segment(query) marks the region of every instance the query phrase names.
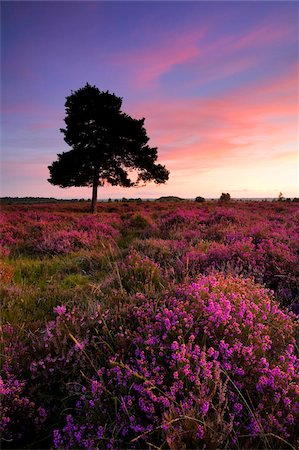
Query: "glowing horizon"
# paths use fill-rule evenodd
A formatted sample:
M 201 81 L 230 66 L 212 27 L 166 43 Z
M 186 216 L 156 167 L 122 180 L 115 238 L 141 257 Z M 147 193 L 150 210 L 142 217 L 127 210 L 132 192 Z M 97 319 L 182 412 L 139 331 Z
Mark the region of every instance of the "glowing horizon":
M 99 189 L 99 199 L 128 197 L 154 198 L 171 195 L 187 198 L 197 197 L 216 198 L 224 191 L 236 198 L 277 197 L 280 191 L 286 197 L 299 197 L 299 128 L 298 123 L 299 101 L 299 33 L 298 28 L 299 4 L 292 2 L 153 2 L 5 2 L 1 4 L 2 14 L 2 182 L 1 196 L 75 198 L 90 198 L 90 188 L 63 189 L 48 184 L 48 165 L 55 161 L 57 153 L 69 150 L 59 130 L 63 125 L 65 97 L 88 82 L 123 98 L 123 111 L 137 118 L 145 117 L 145 126 L 152 146 L 158 146 L 159 161 L 170 170 L 170 180 L 164 185 L 149 184 L 139 188 L 104 187 Z

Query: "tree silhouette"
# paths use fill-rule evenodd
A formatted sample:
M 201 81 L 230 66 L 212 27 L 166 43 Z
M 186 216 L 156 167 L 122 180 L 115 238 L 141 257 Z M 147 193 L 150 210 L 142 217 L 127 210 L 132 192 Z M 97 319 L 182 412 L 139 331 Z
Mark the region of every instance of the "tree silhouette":
M 220 201 L 225 202 L 229 202 L 231 199 L 231 197 L 229 193 L 222 193 L 220 197 Z
M 102 186 L 106 183 L 126 187 L 136 186 L 143 182 L 153 181 L 158 184 L 167 182 L 169 175 L 168 170 L 160 164 L 155 164 L 157 157 L 157 149 L 147 146 L 149 140 L 144 127 L 144 118 L 139 120 L 133 118 L 121 111 L 122 99 L 114 94 L 100 91 L 96 86 L 92 86 L 87 83 L 83 88 L 71 93 L 65 100 L 66 115 L 65 120 L 66 128 L 60 130 L 64 135 L 64 140 L 72 149 L 57 155 L 59 159 L 48 166 L 50 173 L 49 182 L 54 185 L 58 185 L 63 188 L 74 186 L 92 186 L 92 203 L 91 208 L 92 212 L 96 212 L 98 186 Z M 133 182 L 129 176 L 131 172 L 137 173 L 137 178 Z

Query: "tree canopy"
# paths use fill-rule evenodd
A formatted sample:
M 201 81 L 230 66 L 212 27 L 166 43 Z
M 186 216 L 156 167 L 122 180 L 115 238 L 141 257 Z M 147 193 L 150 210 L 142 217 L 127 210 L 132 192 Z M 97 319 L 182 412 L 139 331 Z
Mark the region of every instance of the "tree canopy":
M 109 91 L 103 92 L 96 87 L 88 84 L 66 97 L 65 109 L 66 107 L 65 128 L 60 130 L 64 135 L 65 142 L 70 146 L 72 150 L 58 154 L 58 160 L 49 165 L 50 177 L 48 181 L 63 188 L 74 186 L 93 186 L 92 203 L 92 211 L 96 211 L 97 193 L 98 186 L 102 186 L 106 183 L 125 187 L 129 187 L 152 181 L 159 184 L 166 182 L 169 176 L 168 170 L 160 164 L 156 164 L 157 156 L 157 148 L 148 146 L 149 139 L 144 126 L 145 119 L 134 119 L 125 113 L 121 111 L 122 99 Z M 137 174 L 135 181 L 130 178 L 132 171 Z

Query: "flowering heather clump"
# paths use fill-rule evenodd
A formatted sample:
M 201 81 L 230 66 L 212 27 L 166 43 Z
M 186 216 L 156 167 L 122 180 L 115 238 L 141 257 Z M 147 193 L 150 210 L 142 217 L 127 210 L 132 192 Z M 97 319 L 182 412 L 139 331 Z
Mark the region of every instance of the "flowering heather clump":
M 44 252 L 50 254 L 61 254 L 68 253 L 77 249 L 88 245 L 89 241 L 87 233 L 81 232 L 75 231 L 77 230 L 71 231 L 61 230 L 61 231 L 43 236 L 37 246 L 37 251 Z
M 91 239 L 97 239 L 106 238 L 115 239 L 119 237 L 119 234 L 116 228 L 113 227 L 120 224 L 119 218 L 114 216 L 91 215 L 87 215 L 78 219 L 75 225 L 75 227 L 77 230 L 86 232 Z
M 22 369 L 22 364 L 26 363 L 26 346 L 20 339 L 13 327 L 5 324 L 2 329 L 1 348 L 0 394 L 1 398 L 0 434 L 5 447 L 9 442 L 18 443 L 27 442 L 32 439 L 32 434 L 41 430 L 47 414 L 44 408 L 36 404 L 29 394 L 28 383 L 25 379 Z
M 2 212 L 0 248 L 5 256 L 9 254 L 11 250 L 16 250 L 27 253 L 58 254 L 65 254 L 83 248 L 91 248 L 100 242 L 108 240 L 111 243 L 120 236 L 115 226 L 119 226 L 119 219 L 112 215 L 85 215 L 81 217 L 74 214 L 68 214 L 64 213 L 56 214 L 50 214 L 44 211 L 15 211 L 12 213 Z
M 171 240 L 148 238 L 150 239 L 136 240 L 134 243 L 134 247 L 136 250 L 152 259 L 159 264 L 162 268 L 174 268 L 177 263 L 185 254 L 188 248 L 183 240 Z
M 3 442 L 16 441 L 22 441 L 23 438 L 32 439 L 29 434 L 34 430 L 39 430 L 46 418 L 46 412 L 44 408 L 40 407 L 38 408 L 34 402 L 28 398 L 24 392 L 26 389 L 26 381 L 18 379 L 8 371 L 4 371 L 0 379 L 1 410 L 0 425 L 0 432 Z
M 114 336 L 114 349 L 107 347 L 107 364 L 96 367 L 97 373 L 88 384 L 84 385 L 74 413 L 68 415 L 65 427 L 54 432 L 56 448 L 144 448 L 149 445 L 160 445 L 163 441 L 171 448 L 214 448 L 227 446 L 231 448 L 250 447 L 281 448 L 282 439 L 295 445 L 299 436 L 297 426 L 299 408 L 298 395 L 299 369 L 298 356 L 295 352 L 295 342 L 297 329 L 295 318 L 281 311 L 269 292 L 256 285 L 250 280 L 219 276 L 200 277 L 196 282 L 179 288 L 174 296 L 169 296 L 160 301 L 145 300 L 137 307 L 133 305 L 126 309 L 122 319 L 127 326 L 120 328 L 111 316 L 106 317 L 105 325 Z M 98 333 L 101 337 L 103 323 L 99 322 Z
M 163 239 L 178 239 L 182 233 L 187 233 L 188 237 L 191 232 L 193 238 L 194 236 L 192 232 L 196 231 L 198 235 L 199 234 L 203 217 L 195 211 L 189 210 L 184 210 L 180 209 L 180 210 L 174 212 L 168 213 L 162 218 L 160 226 L 160 234 Z

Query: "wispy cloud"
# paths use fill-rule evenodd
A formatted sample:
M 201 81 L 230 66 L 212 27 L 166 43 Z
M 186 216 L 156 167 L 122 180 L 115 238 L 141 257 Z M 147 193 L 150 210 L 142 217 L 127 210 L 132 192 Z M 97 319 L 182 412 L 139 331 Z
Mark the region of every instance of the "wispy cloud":
M 120 54 L 116 54 L 108 60 L 114 65 L 120 67 L 125 67 L 130 73 L 132 77 L 131 81 L 132 85 L 136 88 L 152 87 L 161 76 L 167 73 L 176 66 L 194 60 L 199 56 L 201 52 L 199 44 L 199 40 L 207 30 L 205 29 L 186 32 L 178 35 L 172 33 L 163 38 L 162 42 L 156 42 L 154 46 L 140 50 Z

